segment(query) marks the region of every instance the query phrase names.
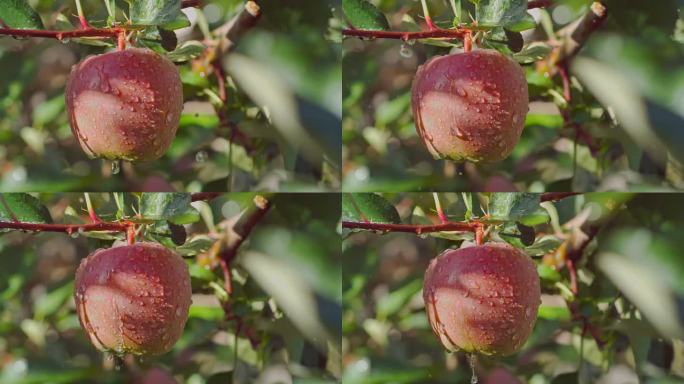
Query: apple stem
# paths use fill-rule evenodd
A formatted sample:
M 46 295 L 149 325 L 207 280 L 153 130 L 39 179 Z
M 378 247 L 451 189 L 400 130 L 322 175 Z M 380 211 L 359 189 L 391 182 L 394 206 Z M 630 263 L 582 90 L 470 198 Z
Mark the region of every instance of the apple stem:
M 129 224 L 127 229 L 126 231 L 127 237 L 127 241 L 128 245 L 132 245 L 136 243 L 135 242 L 136 229 L 134 224 Z
M 471 52 L 472 50 L 472 31 L 468 30 L 465 35 L 463 41 L 464 52 Z
M 125 50 L 126 44 L 126 36 L 125 31 L 120 31 L 117 37 L 117 47 L 119 51 L 121 51 Z

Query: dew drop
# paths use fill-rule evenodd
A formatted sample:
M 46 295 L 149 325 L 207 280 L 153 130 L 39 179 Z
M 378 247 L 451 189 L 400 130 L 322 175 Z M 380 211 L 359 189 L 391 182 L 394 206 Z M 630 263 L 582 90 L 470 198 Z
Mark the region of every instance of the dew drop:
M 207 153 L 204 151 L 201 151 L 197 152 L 195 157 L 195 161 L 199 163 L 202 163 L 206 161 L 208 157 Z
M 405 58 L 409 58 L 413 56 L 413 51 L 407 45 L 402 43 L 401 47 L 400 48 L 400 55 Z

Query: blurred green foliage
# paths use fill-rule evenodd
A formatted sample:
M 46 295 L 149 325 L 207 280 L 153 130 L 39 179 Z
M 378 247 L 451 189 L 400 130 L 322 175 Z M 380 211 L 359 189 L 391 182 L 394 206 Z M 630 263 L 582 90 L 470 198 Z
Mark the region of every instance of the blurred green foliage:
M 190 203 L 189 194 L 121 194 L 89 194 L 96 213 L 105 221 L 127 218 L 145 225 L 140 233 L 148 240 L 157 241 L 179 252 L 188 263 L 192 280 L 193 302 L 184 334 L 170 353 L 155 358 L 125 359 L 123 368 L 116 370 L 112 358 L 96 350 L 80 327 L 73 300 L 74 273 L 80 260 L 96 249 L 122 241 L 124 235 L 98 232 L 50 233 L 26 233 L 5 229 L 0 235 L 0 382 L 10 384 L 31 383 L 167 383 L 170 376 L 180 383 L 218 383 L 275 382 L 321 383 L 336 382 L 340 376 L 340 332 L 341 304 L 340 237 L 337 229 L 340 215 L 340 197 L 333 194 L 302 195 L 282 194 L 267 196 L 273 206 L 244 243 L 232 265 L 233 294 L 227 294 L 216 254 L 217 242 L 225 241 L 237 219 L 253 205 L 254 193 L 224 194 L 213 200 Z M 3 204 L 15 210 L 44 204 L 43 221 L 74 224 L 90 222 L 83 194 L 56 194 L 29 195 L 0 194 Z M 174 244 L 169 222 L 180 218 L 185 224 L 180 228 L 188 237 Z M 240 333 L 236 335 L 238 322 L 227 317 L 223 307 L 228 302 L 233 315 L 241 319 Z
M 463 164 L 433 159 L 416 133 L 411 111 L 410 88 L 417 67 L 433 56 L 461 51 L 460 42 L 426 40 L 408 44 L 399 40 L 346 38 L 343 43 L 343 190 L 348 191 L 447 191 L 451 190 L 498 191 L 650 191 L 676 190 L 684 187 L 682 179 L 684 107 L 681 96 L 684 91 L 684 63 L 682 3 L 674 0 L 647 2 L 635 0 L 611 0 L 603 2 L 608 10 L 606 22 L 593 33 L 571 65 L 572 102 L 568 106 L 563 97 L 562 82 L 555 69 L 548 66 L 548 50 L 539 50 L 552 34 L 571 24 L 587 12 L 593 0 L 556 0 L 550 8 L 530 10 L 536 21 L 536 28 L 522 32 L 523 54 L 535 57 L 538 50 L 544 54 L 525 62 L 531 105 L 521 139 L 510 158 L 498 164 Z M 373 0 L 374 4 L 387 16 L 392 30 L 415 31 L 423 21 L 421 2 L 409 0 Z M 427 1 L 431 16 L 440 27 L 451 27 L 456 21 L 471 23 L 468 13 L 455 17 L 448 1 Z M 578 124 L 586 134 L 577 139 L 573 126 L 565 123 L 560 111 L 568 107 L 573 124 Z M 485 3 L 509 5 L 520 2 L 502 0 Z M 497 48 L 511 53 L 509 46 L 498 44 Z M 467 9 L 468 1 L 456 1 Z
M 154 0 L 135 1 L 131 11 L 134 23 L 159 24 L 175 30 L 179 47 L 168 54 L 178 65 L 184 87 L 185 106 L 177 136 L 167 154 L 157 161 L 136 164 L 124 163 L 118 173 L 112 171 L 112 163 L 87 158 L 72 135 L 65 110 L 64 89 L 71 66 L 89 55 L 102 53 L 112 45 L 112 41 L 77 39 L 61 43 L 54 39 L 14 39 L 8 36 L 0 37 L 0 188 L 4 191 L 119 191 L 123 190 L 174 191 L 318 191 L 339 189 L 341 92 L 340 47 L 329 25 L 332 5 L 324 1 L 307 0 L 261 3 L 262 19 L 239 40 L 235 53 L 219 59 L 227 69 L 227 102 L 223 107 L 227 117 L 246 137 L 247 147 L 239 140 L 231 140 L 231 128 L 219 123 L 215 108 L 221 105 L 216 77 L 204 53 L 207 42 L 204 33 L 222 26 L 242 10 L 245 0 L 204 1 L 201 9 L 185 8 L 185 16 L 173 19 L 165 7 L 156 7 Z M 75 1 L 30 1 L 44 22 L 46 29 L 78 29 Z M 93 26 L 106 26 L 111 20 L 104 3 L 117 4 L 116 21 L 125 21 L 122 11 L 128 9 L 128 3 L 87 0 L 81 2 L 86 17 Z M 163 52 L 159 31 L 149 27 L 136 43 Z M 229 64 L 231 56 L 241 62 Z M 258 91 L 267 91 L 267 100 Z
M 506 241 L 528 253 L 537 264 L 542 284 L 542 300 L 533 334 L 519 353 L 505 358 L 477 357 L 476 374 L 483 383 L 674 383 L 684 381 L 684 294 L 682 290 L 684 263 L 680 253 L 684 243 L 680 234 L 684 227 L 684 196 L 677 194 L 589 193 L 553 202 L 540 202 L 540 195 L 438 193 L 438 197 L 450 221 L 463 221 L 470 205 L 474 218 L 495 212 L 507 212 L 489 232 L 490 240 Z M 471 371 L 464 353 L 447 353 L 429 326 L 422 298 L 423 275 L 431 259 L 445 250 L 474 240 L 471 232 L 455 238 L 451 233 L 409 234 L 345 230 L 342 246 L 343 290 L 343 383 L 439 383 L 470 382 Z M 434 196 L 427 193 L 376 194 L 374 199 L 383 199 L 395 206 L 404 224 L 437 223 Z M 537 217 L 537 223 L 532 225 L 533 245 L 522 244 L 520 226 L 508 224 L 531 215 Z M 578 294 L 573 294 L 565 260 L 577 256 Z M 584 332 L 582 320 L 576 316 L 585 316 L 592 330 Z M 600 349 L 591 332 L 596 331 L 605 346 Z M 351 194 L 355 200 L 367 198 L 365 194 Z M 577 315 L 570 308 L 577 305 Z

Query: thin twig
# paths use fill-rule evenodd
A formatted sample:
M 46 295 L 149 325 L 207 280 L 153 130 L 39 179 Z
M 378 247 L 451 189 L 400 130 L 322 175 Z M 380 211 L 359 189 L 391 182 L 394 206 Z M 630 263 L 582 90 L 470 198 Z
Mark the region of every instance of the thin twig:
M 566 105 L 564 108 L 560 108 L 565 127 L 572 127 L 575 132 L 575 139 L 580 140 L 586 144 L 590 151 L 594 156 L 599 152 L 600 148 L 591 135 L 585 131 L 583 127 L 572 118 L 570 105 L 572 101 L 572 94 L 570 84 L 570 79 L 567 61 L 563 61 L 558 63 L 557 62 L 558 73 L 562 80 L 563 88 L 563 95 Z
M 567 253 L 565 259 L 565 265 L 569 275 L 570 281 L 570 288 L 575 299 L 566 303 L 571 312 L 573 321 L 580 321 L 582 324 L 582 337 L 589 330 L 599 349 L 603 349 L 606 343 L 602 339 L 600 331 L 590 323 L 588 317 L 582 314 L 577 299 L 580 293 L 579 288 L 579 284 L 577 274 L 577 263 L 581 258 L 586 248 L 599 232 L 599 226 L 591 226 L 586 231 L 587 236 L 580 244 L 576 246 Z
M 121 27 L 113 27 L 111 28 L 94 28 L 70 30 L 44 30 L 26 29 L 0 28 L 0 35 L 5 35 L 17 37 L 53 38 L 60 40 L 72 38 L 91 37 L 112 38 L 116 38 L 121 32 L 125 33 L 125 29 Z
M 424 31 L 413 32 L 397 31 L 365 30 L 349 28 L 343 30 L 341 34 L 348 36 L 373 39 L 374 38 L 397 39 L 405 41 L 421 39 L 434 38 L 463 39 L 471 30 L 466 28 L 446 29 L 439 29 Z
M 69 234 L 80 232 L 105 231 L 120 232 L 126 232 L 132 225 L 132 223 L 126 222 L 104 222 L 84 224 L 56 224 L 36 223 L 14 222 L 0 222 L 0 228 L 21 230 L 35 232 L 63 232 Z
M 233 289 L 231 272 L 230 268 L 239 248 L 250 234 L 253 229 L 264 217 L 268 212 L 272 206 L 270 202 L 262 196 L 258 195 L 253 199 L 254 204 L 250 210 L 243 215 L 233 228 L 233 232 L 237 235 L 230 239 L 228 247 L 221 253 L 219 262 L 224 276 L 224 287 L 228 295 L 232 295 Z M 224 301 L 222 305 L 225 315 L 226 320 L 236 322 L 236 336 L 243 332 L 255 348 L 259 345 L 260 339 L 251 328 L 246 325 L 241 317 L 233 313 L 232 305 L 230 299 Z
M 360 229 L 387 232 L 399 232 L 420 234 L 436 232 L 475 232 L 477 227 L 477 222 L 450 222 L 442 224 L 428 225 L 395 224 L 385 223 L 357 222 L 347 221 L 343 221 L 342 224 L 343 228 L 354 229 Z

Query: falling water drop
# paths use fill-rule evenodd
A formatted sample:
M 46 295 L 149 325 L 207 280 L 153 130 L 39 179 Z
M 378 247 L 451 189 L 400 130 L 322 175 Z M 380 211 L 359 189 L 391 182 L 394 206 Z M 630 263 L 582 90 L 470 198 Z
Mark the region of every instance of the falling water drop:
M 120 160 L 113 160 L 111 163 L 111 170 L 112 174 L 117 174 L 120 172 L 121 168 Z
M 476 355 L 473 353 L 467 355 L 469 365 L 471 369 L 471 378 L 470 383 L 473 384 L 477 384 L 478 382 L 478 378 L 476 372 L 475 373 Z
M 114 368 L 116 371 L 120 371 L 123 367 L 124 365 L 124 361 L 122 357 L 118 355 L 114 355 L 113 357 L 114 361 Z
M 400 55 L 405 58 L 409 58 L 413 56 L 413 51 L 405 44 L 403 42 L 400 48 Z

